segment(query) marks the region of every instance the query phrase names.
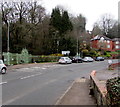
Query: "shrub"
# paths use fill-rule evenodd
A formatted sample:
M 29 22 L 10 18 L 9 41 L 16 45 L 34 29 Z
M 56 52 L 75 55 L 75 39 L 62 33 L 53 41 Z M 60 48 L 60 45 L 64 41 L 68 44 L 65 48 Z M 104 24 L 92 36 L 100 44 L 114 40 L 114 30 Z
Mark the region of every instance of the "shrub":
M 94 50 L 90 50 L 89 55 L 92 57 L 96 57 L 97 56 L 97 52 Z
M 83 57 L 85 56 L 89 56 L 89 51 L 87 49 L 83 49 L 82 51 Z
M 107 80 L 106 85 L 109 97 L 110 97 L 111 103 L 110 101 L 111 105 L 117 106 L 120 105 L 120 77 L 114 77 L 116 78 L 109 79 Z
M 33 60 L 32 62 L 37 62 L 37 63 L 44 62 L 54 62 L 58 61 L 59 57 L 60 56 L 47 56 L 41 55 L 43 56 L 36 56 L 32 57 L 32 61 Z

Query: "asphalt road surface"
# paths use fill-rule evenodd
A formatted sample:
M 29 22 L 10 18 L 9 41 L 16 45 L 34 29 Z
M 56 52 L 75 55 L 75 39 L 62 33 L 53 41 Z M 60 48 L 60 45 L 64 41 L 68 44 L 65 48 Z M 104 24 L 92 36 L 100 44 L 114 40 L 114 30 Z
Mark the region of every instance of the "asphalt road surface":
M 2 87 L 2 104 L 5 105 L 54 105 L 59 98 L 71 84 L 76 78 L 83 78 L 81 77 L 89 78 L 89 76 L 92 70 L 96 70 L 99 71 L 105 69 L 107 69 L 108 64 L 106 60 L 105 61 L 84 63 L 63 64 L 54 64 L 56 63 L 50 64 L 41 64 L 40 66 L 36 67 L 23 68 L 19 69 L 15 69 L 8 71 L 8 73 L 4 75 L 2 75 L 2 81 L 0 84 Z

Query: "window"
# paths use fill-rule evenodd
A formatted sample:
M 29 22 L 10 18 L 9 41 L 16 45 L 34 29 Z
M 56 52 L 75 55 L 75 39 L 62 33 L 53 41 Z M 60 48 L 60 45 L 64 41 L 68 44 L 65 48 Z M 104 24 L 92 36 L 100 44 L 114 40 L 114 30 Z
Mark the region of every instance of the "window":
M 107 39 L 107 43 L 110 43 L 109 39 L 108 41 Z
M 118 49 L 119 49 L 119 45 L 116 45 L 115 48 Z
M 107 48 L 110 48 L 110 45 L 107 45 Z
M 116 44 L 119 44 L 119 41 L 116 41 Z

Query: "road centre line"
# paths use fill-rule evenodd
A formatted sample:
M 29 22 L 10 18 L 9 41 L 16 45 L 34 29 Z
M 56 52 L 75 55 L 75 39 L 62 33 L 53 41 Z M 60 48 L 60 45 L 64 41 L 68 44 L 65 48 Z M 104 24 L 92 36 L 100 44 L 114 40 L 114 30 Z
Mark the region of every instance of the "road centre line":
M 32 75 L 20 78 L 21 79 L 27 79 L 28 78 L 37 76 L 43 74 L 41 73 L 33 75 Z

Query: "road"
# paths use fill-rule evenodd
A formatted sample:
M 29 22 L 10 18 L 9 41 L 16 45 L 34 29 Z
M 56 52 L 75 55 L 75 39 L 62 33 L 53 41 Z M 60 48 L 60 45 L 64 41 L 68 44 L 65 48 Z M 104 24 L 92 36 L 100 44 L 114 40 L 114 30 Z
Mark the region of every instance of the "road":
M 40 66 L 36 67 L 23 68 L 19 69 L 15 69 L 8 71 L 8 73 L 2 76 L 2 83 L 0 83 L 1 86 L 2 84 L 2 101 L 3 105 L 54 105 L 59 98 L 71 84 L 76 78 L 83 78 L 81 77 L 89 78 L 90 73 L 92 70 L 96 70 L 99 71 L 103 69 L 106 69 L 108 65 L 107 60 L 99 62 L 82 63 L 64 64 L 66 65 L 60 64 L 54 64 L 56 63 L 50 64 L 41 64 Z

